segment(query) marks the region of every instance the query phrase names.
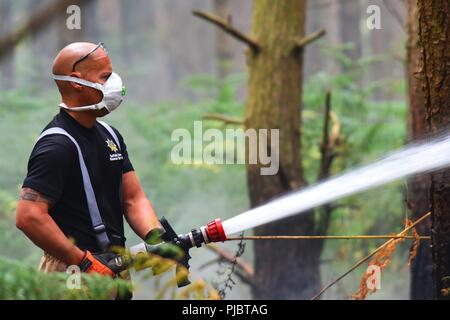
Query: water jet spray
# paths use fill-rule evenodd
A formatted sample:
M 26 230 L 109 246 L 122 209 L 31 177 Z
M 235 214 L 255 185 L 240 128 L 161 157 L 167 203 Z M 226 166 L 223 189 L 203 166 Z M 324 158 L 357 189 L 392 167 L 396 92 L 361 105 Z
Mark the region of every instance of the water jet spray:
M 162 218 L 161 223 L 165 230 L 162 239 L 165 243 L 154 245 L 145 243 L 129 248 L 132 256 L 142 252 L 159 254 L 167 243 L 177 246 L 185 255 L 178 260 L 179 264 L 189 270 L 189 249 L 193 247 L 199 247 L 210 242 L 220 242 L 226 241 L 229 235 L 304 212 L 342 198 L 415 174 L 432 171 L 450 166 L 450 135 L 437 137 L 434 141 L 426 143 L 410 145 L 378 161 L 331 178 L 317 184 L 281 197 L 259 207 L 254 208 L 231 218 L 223 222 L 219 219 L 215 219 L 205 226 L 193 229 L 189 233 L 177 235 L 166 219 Z M 189 281 L 186 276 L 177 282 L 179 286 L 187 285 Z M 181 270 L 177 266 L 177 273 Z

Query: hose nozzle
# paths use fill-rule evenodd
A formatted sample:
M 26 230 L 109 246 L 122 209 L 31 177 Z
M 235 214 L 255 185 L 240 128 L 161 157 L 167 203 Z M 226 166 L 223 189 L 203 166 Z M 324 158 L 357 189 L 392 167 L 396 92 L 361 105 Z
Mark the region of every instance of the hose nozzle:
M 209 239 L 210 239 L 210 242 L 222 242 L 227 240 L 222 223 L 222 221 L 218 218 L 213 221 L 209 222 L 206 227 L 206 231 Z
M 193 229 L 189 233 L 185 235 L 190 239 L 192 246 L 199 247 L 204 243 L 206 244 L 212 242 L 218 242 L 227 240 L 222 224 L 221 219 L 216 219 L 210 222 L 205 226 L 199 228 Z

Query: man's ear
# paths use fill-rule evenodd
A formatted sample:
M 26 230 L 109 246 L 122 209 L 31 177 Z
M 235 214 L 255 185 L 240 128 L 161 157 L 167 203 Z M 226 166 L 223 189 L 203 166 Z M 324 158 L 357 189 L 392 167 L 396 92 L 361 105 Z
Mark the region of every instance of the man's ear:
M 81 90 L 83 86 L 77 83 L 73 82 L 69 82 L 72 88 L 78 91 L 80 91 Z M 72 72 L 69 76 L 77 78 L 81 78 L 81 73 L 79 72 Z

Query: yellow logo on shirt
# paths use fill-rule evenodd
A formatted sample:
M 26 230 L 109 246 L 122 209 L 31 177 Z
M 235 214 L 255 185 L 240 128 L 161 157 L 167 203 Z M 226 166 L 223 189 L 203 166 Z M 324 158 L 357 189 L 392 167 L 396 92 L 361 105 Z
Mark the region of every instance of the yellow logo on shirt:
M 108 139 L 107 138 L 106 143 L 108 147 L 108 149 L 109 147 L 111 151 L 117 153 L 118 149 L 116 145 L 112 140 Z

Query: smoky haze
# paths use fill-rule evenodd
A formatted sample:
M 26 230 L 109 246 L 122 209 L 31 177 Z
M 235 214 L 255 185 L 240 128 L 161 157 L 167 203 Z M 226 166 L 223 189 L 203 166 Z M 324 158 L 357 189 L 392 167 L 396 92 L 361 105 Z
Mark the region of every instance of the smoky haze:
M 237 0 L 223 1 L 223 8 L 216 6 L 214 1 L 204 0 L 133 0 L 129 1 L 111 0 L 90 0 L 81 5 L 81 30 L 67 30 L 65 16 L 57 18 L 39 33 L 32 34 L 0 62 L 2 88 L 13 88 L 30 87 L 38 91 L 53 88 L 50 69 L 55 54 L 66 44 L 76 41 L 104 42 L 113 60 L 113 68 L 123 76 L 129 90 L 128 97 L 139 102 L 149 102 L 175 100 L 180 102 L 185 99 L 196 98 L 182 84 L 183 79 L 193 74 L 213 74 L 219 77 L 229 74 L 246 71 L 244 46 L 219 30 L 193 16 L 190 12 L 195 9 L 213 12 L 223 16 L 229 13 L 236 28 L 250 32 L 251 28 L 252 0 Z M 318 0 L 308 2 L 307 23 L 307 34 L 324 28 L 328 32 L 325 37 L 327 46 L 340 46 L 351 43 L 350 56 L 353 60 L 368 55 L 392 55 L 403 47 L 397 39 L 406 38 L 401 23 L 396 17 L 403 16 L 405 8 L 396 1 L 388 1 L 391 5 L 386 7 L 383 0 L 369 2 L 382 8 L 382 26 L 389 33 L 378 30 L 369 33 L 365 25 L 367 0 Z M 0 36 L 5 36 L 40 6 L 52 0 L 0 0 Z M 305 76 L 321 71 L 336 73 L 341 72 L 342 66 L 331 58 L 320 54 L 321 46 L 312 46 L 305 52 Z M 368 83 L 389 77 L 403 75 L 402 65 L 392 58 L 375 64 L 364 79 Z M 245 98 L 245 92 L 240 92 L 241 99 Z
M 0 141 L 3 156 L 0 161 L 0 235 L 6 229 L 7 245 L 0 247 L 0 255 L 19 259 L 25 263 L 36 264 L 41 252 L 17 230 L 13 230 L 14 217 L 13 210 L 21 183 L 26 172 L 28 156 L 40 131 L 57 111 L 58 94 L 51 76 L 51 67 L 55 54 L 68 43 L 80 41 L 103 42 L 112 59 L 114 71 L 120 74 L 127 88 L 127 95 L 120 109 L 106 119 L 120 129 L 126 140 L 131 159 L 146 192 L 154 204 L 158 215 L 168 217 L 177 232 L 182 233 L 218 217 L 224 221 L 248 209 L 249 205 L 244 167 L 213 167 L 175 168 L 168 163 L 171 145 L 170 134 L 174 128 L 191 126 L 194 120 L 201 120 L 204 105 L 212 104 L 226 114 L 229 110 L 242 115 L 246 96 L 246 47 L 214 26 L 192 15 L 192 10 L 198 9 L 225 17 L 229 14 L 234 27 L 247 33 L 251 33 L 253 0 L 86 0 L 81 5 L 81 30 L 68 30 L 66 26 L 67 15 L 59 15 L 39 32 L 31 32 L 0 60 L 0 103 Z M 325 28 L 327 34 L 305 50 L 304 83 L 321 73 L 334 76 L 350 71 L 361 59 L 368 58 L 373 62 L 365 69 L 357 84 L 362 87 L 379 84 L 370 95 L 362 98 L 378 101 L 392 100 L 405 101 L 404 95 L 388 89 L 404 78 L 404 42 L 407 36 L 403 26 L 406 9 L 400 0 L 309 0 L 307 5 L 306 22 L 306 35 Z M 53 2 L 53 0 L 0 0 L 0 40 L 10 34 L 40 7 Z M 214 264 L 208 268 L 199 267 L 218 258 L 208 250 L 193 250 L 191 263 L 194 277 L 201 276 L 209 280 L 219 277 L 217 270 L 226 268 L 229 264 Z M 228 100 L 222 105 L 216 102 L 218 94 L 215 85 L 198 88 L 208 82 L 221 83 L 235 78 L 241 81 L 234 92 L 221 92 Z M 380 6 L 382 29 L 369 31 L 366 26 L 368 4 Z M 250 287 L 237 280 L 237 284 L 226 298 L 251 299 Z M 393 285 L 382 293 L 387 297 L 407 297 L 408 285 L 399 290 Z M 155 282 L 150 279 L 141 282 L 137 298 L 149 298 L 148 288 L 153 288 Z M 329 256 L 352 254 L 345 246 L 333 249 Z M 252 243 L 248 242 L 243 258 L 253 263 Z M 379 232 L 380 226 L 365 225 L 351 230 Z M 337 273 L 328 266 L 323 266 L 325 280 Z M 127 229 L 128 244 L 136 244 L 140 240 Z M 353 165 L 367 160 L 363 154 L 349 160 Z M 366 126 L 366 113 L 357 113 L 356 120 Z M 234 254 L 237 247 L 235 242 L 223 244 Z M 331 292 L 327 298 L 342 298 L 342 291 Z M 343 108 L 342 118 L 360 107 L 359 101 L 354 110 Z M 374 151 L 376 157 L 388 151 L 384 148 Z M 348 227 L 342 216 L 336 225 Z M 323 96 L 329 88 L 324 86 L 319 94 Z M 401 197 L 401 192 L 396 189 L 395 200 Z M 312 119 L 307 113 L 304 118 L 306 123 Z M 397 136 L 404 132 L 399 128 Z M 405 126 L 400 122 L 396 128 Z M 184 117 L 181 122 L 176 116 Z M 305 109 L 311 107 L 305 102 Z M 358 283 L 358 275 L 353 280 Z M 134 109 L 127 109 L 132 104 Z

